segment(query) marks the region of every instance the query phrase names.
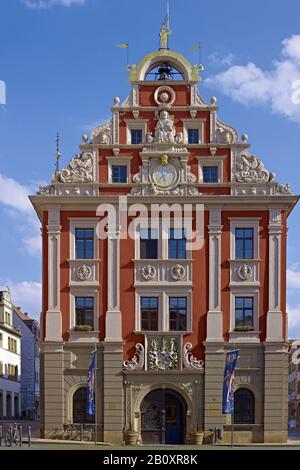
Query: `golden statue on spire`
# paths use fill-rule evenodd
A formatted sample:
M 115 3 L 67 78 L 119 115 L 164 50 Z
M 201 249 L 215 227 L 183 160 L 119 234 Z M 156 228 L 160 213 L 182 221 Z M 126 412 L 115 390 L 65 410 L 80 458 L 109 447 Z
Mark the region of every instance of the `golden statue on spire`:
M 163 23 L 159 34 L 160 40 L 160 49 L 168 49 L 168 38 L 171 34 L 170 25 L 169 17 L 170 19 L 169 12 L 169 2 L 167 2 L 167 13 L 165 19 Z

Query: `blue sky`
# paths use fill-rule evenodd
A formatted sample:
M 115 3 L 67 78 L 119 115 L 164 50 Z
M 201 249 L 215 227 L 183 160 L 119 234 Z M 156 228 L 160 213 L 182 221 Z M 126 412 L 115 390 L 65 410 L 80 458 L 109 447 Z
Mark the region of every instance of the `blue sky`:
M 40 277 L 41 273 L 39 225 L 27 200 L 27 193 L 33 193 L 38 184 L 49 180 L 54 167 L 55 137 L 58 129 L 61 135 L 62 164 L 66 163 L 77 151 L 82 136 L 108 117 L 114 96 L 126 97 L 129 89 L 125 67 L 125 52 L 115 46 L 119 43 L 130 42 L 130 61 L 136 63 L 149 52 L 157 49 L 159 28 L 166 12 L 166 0 L 121 0 L 115 1 L 93 0 L 0 0 L 0 79 L 6 83 L 6 105 L 0 105 L 0 285 L 10 284 L 15 302 L 34 315 L 38 314 L 40 307 Z M 300 80 L 300 3 L 296 0 L 287 0 L 283 3 L 269 0 L 254 0 L 250 3 L 234 0 L 207 2 L 196 0 L 170 0 L 172 34 L 169 47 L 182 53 L 193 62 L 194 58 L 190 47 L 200 40 L 202 44 L 202 61 L 205 67 L 200 91 L 208 101 L 212 94 L 218 97 L 220 119 L 236 126 L 240 133 L 247 132 L 253 151 L 262 160 L 268 169 L 276 172 L 278 180 L 283 183 L 289 182 L 296 193 L 300 193 L 299 169 L 300 105 L 291 102 L 291 85 L 294 80 Z M 290 315 L 290 335 L 300 337 L 300 293 L 299 206 L 289 218 L 289 241 L 288 300 Z

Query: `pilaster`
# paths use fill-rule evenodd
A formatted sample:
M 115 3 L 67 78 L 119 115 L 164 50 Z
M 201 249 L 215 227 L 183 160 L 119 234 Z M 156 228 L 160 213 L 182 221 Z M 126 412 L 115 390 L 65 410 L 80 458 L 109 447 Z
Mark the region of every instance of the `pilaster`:
M 222 230 L 221 219 L 221 207 L 214 207 L 210 209 L 210 217 L 208 229 L 209 233 L 209 310 L 207 316 L 207 335 L 206 342 L 214 342 L 218 341 L 223 342 L 223 318 L 221 310 L 221 234 Z
M 62 341 L 62 320 L 60 308 L 60 235 L 61 231 L 60 218 L 60 206 L 48 207 L 48 223 L 47 227 L 48 239 L 48 306 L 46 314 L 46 328 L 45 341 Z
M 268 228 L 269 234 L 269 303 L 267 317 L 267 333 L 266 342 L 283 341 L 283 320 L 281 308 L 281 238 L 282 234 L 281 215 L 281 209 L 271 209 L 269 212 L 269 224 Z

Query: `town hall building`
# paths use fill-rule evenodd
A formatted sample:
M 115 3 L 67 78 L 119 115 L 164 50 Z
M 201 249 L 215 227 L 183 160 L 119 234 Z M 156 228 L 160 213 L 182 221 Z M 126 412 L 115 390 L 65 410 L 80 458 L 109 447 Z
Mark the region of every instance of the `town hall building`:
M 61 438 L 68 423 L 93 425 L 94 417 L 87 415 L 87 372 L 92 351 L 97 350 L 96 416 L 98 440 L 120 444 L 130 436 L 132 442 L 178 444 L 197 442 L 200 433 L 208 443 L 214 427 L 222 429 L 220 442 L 231 442 L 231 418 L 221 413 L 225 352 L 240 349 L 234 385 L 234 442 L 286 442 L 288 409 L 288 355 L 286 299 L 286 253 L 287 219 L 298 199 L 288 185 L 279 184 L 274 175 L 251 150 L 246 133 L 239 137 L 236 129 L 220 120 L 216 97 L 206 103 L 201 94 L 200 77 L 201 67 L 191 64 L 181 54 L 169 49 L 165 37 L 161 33 L 161 48 L 147 55 L 138 64 L 129 67 L 130 93 L 123 101 L 115 96 L 111 110 L 111 119 L 95 128 L 89 137 L 83 135 L 80 150 L 66 167 L 55 172 L 50 185 L 41 187 L 37 195 L 30 198 L 42 225 L 43 253 L 43 297 L 41 335 L 41 397 L 40 404 L 42 436 Z

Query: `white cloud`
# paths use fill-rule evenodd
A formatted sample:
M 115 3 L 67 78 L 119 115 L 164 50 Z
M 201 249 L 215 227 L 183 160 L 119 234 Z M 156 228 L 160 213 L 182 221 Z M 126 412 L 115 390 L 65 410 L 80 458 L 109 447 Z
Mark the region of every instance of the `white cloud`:
M 42 288 L 42 284 L 39 282 L 30 281 L 14 282 L 10 280 L 6 280 L 1 283 L 5 286 L 9 286 L 11 293 L 11 297 L 12 303 L 16 306 L 21 308 L 23 312 L 27 312 L 29 316 L 38 320 L 40 319 L 41 306 Z
M 87 0 L 22 0 L 22 3 L 27 7 L 31 9 L 38 10 L 48 9 L 54 6 L 59 6 L 70 7 L 74 5 L 84 5 L 86 1 Z
M 38 255 L 41 251 L 41 239 L 38 220 L 33 208 L 29 200 L 28 195 L 35 192 L 34 188 L 27 187 L 22 185 L 12 178 L 0 174 L 0 205 L 3 205 L 9 217 L 13 219 L 14 223 L 14 227 L 19 233 L 23 249 L 30 255 Z
M 233 64 L 233 63 L 236 59 L 235 55 L 232 53 L 223 54 L 219 52 L 214 52 L 208 56 L 208 60 L 212 65 L 223 66 L 229 66 Z
M 211 88 L 216 88 L 234 100 L 244 105 L 269 105 L 273 112 L 284 116 L 300 124 L 300 82 L 296 82 L 300 79 L 300 35 L 294 35 L 289 38 L 284 39 L 282 43 L 282 49 L 280 58 L 273 61 L 269 70 L 264 70 L 251 61 L 245 65 L 237 65 L 231 66 L 226 70 L 213 76 L 209 77 L 205 80 L 205 84 Z

